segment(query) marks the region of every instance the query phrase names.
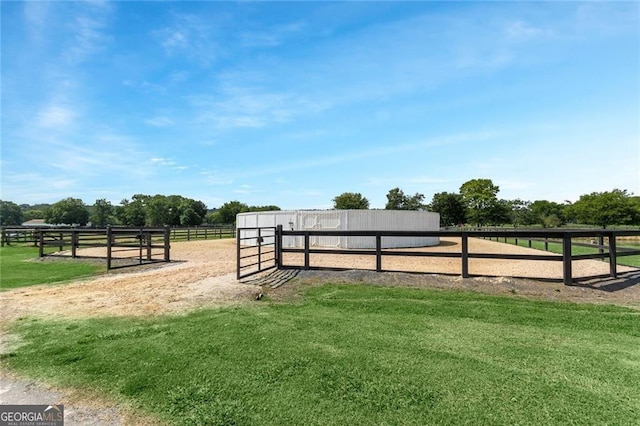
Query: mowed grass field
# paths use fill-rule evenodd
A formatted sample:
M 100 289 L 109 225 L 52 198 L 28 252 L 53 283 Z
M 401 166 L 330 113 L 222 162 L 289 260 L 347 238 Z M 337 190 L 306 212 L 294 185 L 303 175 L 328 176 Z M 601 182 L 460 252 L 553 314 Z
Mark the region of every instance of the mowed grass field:
M 33 246 L 13 245 L 0 247 L 0 290 L 5 290 L 13 288 L 42 284 L 56 283 L 94 275 L 106 271 L 106 262 L 97 263 L 84 262 L 73 259 L 56 259 L 52 261 L 44 261 L 38 260 L 38 248 Z
M 640 255 L 634 255 L 630 256 L 618 256 L 616 264 L 640 268 Z M 573 245 L 571 250 L 573 255 L 595 254 L 600 252 L 597 248 L 595 248 Z M 617 242 L 617 251 L 619 252 L 623 249 L 640 250 L 640 243 L 633 241 L 627 241 L 623 240 Z M 549 252 L 561 254 L 563 250 L 562 247 L 562 243 L 556 242 L 549 242 L 547 246 Z M 529 247 L 529 243 L 528 240 L 520 239 L 507 238 L 507 244 L 516 244 L 523 247 Z M 545 245 L 543 241 L 531 241 L 531 248 L 545 251 Z M 608 262 L 608 258 L 604 260 Z
M 14 324 L 13 331 L 21 337 L 21 345 L 1 356 L 3 365 L 62 386 L 97 389 L 115 399 L 149 413 L 170 424 L 197 425 L 238 424 L 256 425 L 433 424 L 511 425 L 517 424 L 640 425 L 640 311 L 620 307 L 536 301 L 513 297 L 498 297 L 466 292 L 378 286 L 325 284 L 299 287 L 282 301 L 263 300 L 238 306 L 195 311 L 178 316 L 60 320 L 24 318 Z

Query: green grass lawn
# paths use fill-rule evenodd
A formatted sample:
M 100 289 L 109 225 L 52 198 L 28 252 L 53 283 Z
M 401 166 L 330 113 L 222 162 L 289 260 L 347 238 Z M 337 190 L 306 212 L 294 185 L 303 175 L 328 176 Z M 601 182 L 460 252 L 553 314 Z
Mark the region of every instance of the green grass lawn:
M 640 312 L 620 307 L 532 301 L 513 297 L 484 296 L 475 293 L 354 285 L 329 285 L 307 288 L 295 302 L 277 303 L 264 300 L 251 305 L 197 311 L 181 316 L 71 320 L 22 319 L 14 327 L 25 343 L 1 358 L 4 365 L 64 386 L 89 387 L 108 393 L 111 397 L 152 413 L 171 424 L 197 425 L 226 424 L 290 425 L 399 424 L 428 425 L 435 424 L 512 425 L 517 424 L 640 425 Z
M 617 257 L 617 264 L 640 268 L 640 255 L 636 255 L 632 256 L 621 256 Z M 598 253 L 598 249 L 596 248 L 577 246 L 573 245 L 572 248 L 572 255 L 593 254 Z M 625 241 L 617 243 L 618 252 L 622 248 L 638 250 L 640 245 L 632 242 Z M 552 242 L 548 242 L 548 252 L 562 254 L 562 243 Z M 545 244 L 541 241 L 532 241 L 531 249 L 545 250 Z M 529 247 L 528 240 L 522 239 L 518 239 L 518 245 L 524 247 Z M 515 244 L 515 239 L 511 238 L 507 238 L 507 244 Z M 503 242 L 502 238 L 498 241 Z M 608 258 L 604 260 L 608 262 Z
M 106 265 L 92 263 L 69 259 L 59 259 L 43 261 L 38 261 L 38 247 L 13 245 L 11 246 L 0 247 L 0 290 L 43 284 L 55 283 L 92 275 L 106 271 Z

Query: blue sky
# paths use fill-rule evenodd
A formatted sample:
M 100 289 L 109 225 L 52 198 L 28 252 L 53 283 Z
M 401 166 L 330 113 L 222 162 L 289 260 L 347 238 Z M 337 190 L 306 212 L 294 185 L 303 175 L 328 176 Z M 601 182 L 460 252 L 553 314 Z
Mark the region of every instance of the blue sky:
M 423 193 L 428 202 L 437 192 L 458 192 L 460 185 L 474 178 L 489 178 L 500 187 L 500 199 L 575 201 L 581 194 L 617 188 L 640 194 L 640 3 L 632 2 L 103 2 L 2 2 L 2 140 L 1 155 L 2 199 L 19 203 L 51 203 L 70 196 L 91 204 L 102 197 L 116 204 L 134 194 L 176 194 L 204 201 L 211 209 L 234 199 L 253 205 L 274 204 L 286 209 L 332 207 L 332 198 L 344 192 L 361 192 L 375 209 L 384 207 L 388 190 L 399 186 L 406 194 Z

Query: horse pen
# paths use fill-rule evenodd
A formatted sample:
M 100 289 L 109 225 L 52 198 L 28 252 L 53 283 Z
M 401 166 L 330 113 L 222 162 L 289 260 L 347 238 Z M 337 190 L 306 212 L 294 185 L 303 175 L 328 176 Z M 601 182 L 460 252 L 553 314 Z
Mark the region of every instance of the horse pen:
M 77 249 L 95 248 L 100 249 L 92 252 L 92 257 L 106 257 L 107 270 L 138 265 L 161 262 L 170 262 L 170 231 L 168 227 L 162 228 L 122 228 L 108 227 L 101 229 L 39 229 L 35 231 L 35 240 L 39 250 L 39 258 L 61 252 L 66 248 L 70 248 L 71 258 L 85 257 L 84 252 L 81 256 Z M 50 247 L 56 247 L 56 252 L 47 252 Z

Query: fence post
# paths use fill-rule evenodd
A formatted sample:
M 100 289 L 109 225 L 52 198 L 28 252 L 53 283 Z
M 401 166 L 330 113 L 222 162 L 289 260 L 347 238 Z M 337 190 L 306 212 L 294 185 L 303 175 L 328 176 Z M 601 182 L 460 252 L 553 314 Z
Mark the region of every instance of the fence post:
M 74 229 L 71 233 L 71 244 L 72 258 L 76 258 L 76 250 L 78 243 L 78 231 Z
M 382 238 L 380 234 L 377 234 L 375 238 L 376 238 L 376 271 L 381 273 L 382 269 L 382 255 L 381 250 L 382 252 L 381 243 L 381 238 Z
M 139 231 L 138 240 L 139 238 L 139 264 L 142 264 L 143 252 L 143 228 L 140 228 Z
M 240 258 L 241 254 L 241 228 L 238 228 L 236 236 L 236 245 L 237 273 L 237 280 L 240 280 L 241 260 Z
M 258 271 L 262 270 L 262 255 L 261 251 L 263 239 L 261 234 L 262 228 L 258 228 L 257 239 L 256 241 L 258 246 Z
M 44 255 L 44 241 L 43 232 L 40 228 L 38 231 L 39 251 L 39 257 L 43 257 Z
M 111 269 L 112 247 L 112 228 L 109 224 L 106 229 L 107 245 L 107 270 Z
M 604 255 L 604 247 L 603 249 L 604 243 L 604 235 L 602 234 L 600 234 L 598 239 L 599 249 L 599 253 L 601 256 L 601 260 L 605 261 L 604 260 L 605 256 Z M 615 238 L 611 236 L 609 236 L 609 246 L 611 243 L 611 238 Z
M 152 233 L 151 231 L 147 231 L 145 237 L 147 256 L 147 261 L 151 261 L 152 259 L 152 250 L 151 245 Z
M 310 263 L 309 258 L 310 260 L 310 256 L 309 249 L 310 251 L 309 242 L 309 232 L 305 230 L 304 235 L 304 266 L 305 270 L 309 270 Z
M 166 262 L 170 262 L 170 227 L 167 225 L 165 225 L 164 236 L 164 261 Z
M 617 276 L 617 249 L 615 236 L 613 232 L 608 234 L 609 244 L 609 252 L 610 274 L 611 277 L 616 278 Z
M 1 234 L 0 245 L 0 246 L 4 247 L 5 245 L 5 241 L 8 235 L 5 228 L 2 228 Z M 7 244 L 10 245 L 10 244 L 11 243 Z
M 563 248 L 562 252 L 563 260 L 563 283 L 566 285 L 570 285 L 573 283 L 572 274 L 572 256 L 571 237 L 569 233 L 563 233 Z
M 469 254 L 468 249 L 468 234 L 464 231 L 461 236 L 461 259 L 462 263 L 461 267 L 462 277 L 465 278 L 469 278 L 468 263 Z
M 283 239 L 282 235 L 283 227 L 282 225 L 277 225 L 276 228 L 276 258 L 275 260 L 277 269 L 281 269 L 283 267 L 282 256 L 282 247 Z

